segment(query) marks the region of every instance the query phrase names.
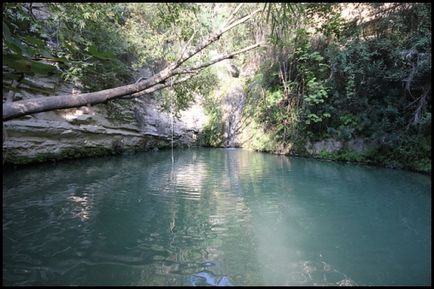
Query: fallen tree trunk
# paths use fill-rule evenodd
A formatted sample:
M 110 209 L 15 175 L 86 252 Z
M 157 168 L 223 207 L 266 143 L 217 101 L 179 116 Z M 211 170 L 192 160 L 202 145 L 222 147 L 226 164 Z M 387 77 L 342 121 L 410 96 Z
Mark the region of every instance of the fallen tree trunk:
M 173 80 L 172 77 L 182 74 L 192 73 L 196 74 L 201 70 L 222 60 L 234 57 L 235 55 L 261 46 L 261 42 L 236 52 L 228 54 L 203 64 L 197 65 L 193 67 L 181 69 L 179 67 L 189 59 L 219 39 L 224 33 L 246 21 L 260 11 L 260 8 L 250 14 L 235 21 L 229 21 L 223 28 L 216 32 L 211 34 L 209 38 L 200 45 L 184 55 L 185 48 L 178 59 L 156 74 L 149 78 L 140 82 L 119 87 L 89 93 L 53 96 L 30 99 L 7 103 L 3 103 L 3 121 L 5 121 L 26 115 L 58 109 L 63 109 L 84 106 L 83 105 L 104 103 L 111 100 L 127 96 L 134 95 L 133 96 L 145 93 L 149 93 L 186 80 L 192 77 L 186 77 L 179 80 Z M 230 20 L 233 18 L 233 12 Z M 236 11 L 240 8 L 237 6 Z

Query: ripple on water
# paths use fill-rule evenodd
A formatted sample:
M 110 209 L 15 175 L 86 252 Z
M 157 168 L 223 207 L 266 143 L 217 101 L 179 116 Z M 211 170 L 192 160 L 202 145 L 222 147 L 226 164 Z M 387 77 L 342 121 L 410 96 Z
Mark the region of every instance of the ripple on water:
M 430 284 L 431 204 L 430 181 L 384 170 L 371 169 L 236 150 L 186 150 L 176 152 L 173 164 L 170 151 L 78 162 L 58 163 L 54 166 L 42 166 L 35 170 L 19 170 L 4 174 L 3 212 L 4 285 L 103 285 L 108 284 L 131 285 L 283 285 Z M 313 258 L 321 253 L 328 259 Z

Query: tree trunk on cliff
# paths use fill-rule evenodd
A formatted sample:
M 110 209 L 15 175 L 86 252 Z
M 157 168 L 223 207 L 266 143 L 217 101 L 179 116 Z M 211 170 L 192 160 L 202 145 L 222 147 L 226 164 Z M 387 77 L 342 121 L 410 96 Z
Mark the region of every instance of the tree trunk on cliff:
M 248 20 L 261 10 L 259 9 L 246 16 L 235 21 L 233 19 L 234 14 L 239 8 L 241 3 L 228 20 L 223 28 L 216 32 L 211 34 L 206 40 L 189 52 L 185 54 L 185 48 L 178 59 L 156 74 L 149 78 L 140 82 L 111 89 L 108 89 L 95 92 L 72 95 L 62 95 L 38 98 L 7 103 L 3 103 L 3 119 L 4 121 L 30 114 L 58 109 L 62 109 L 82 106 L 90 104 L 98 104 L 133 94 L 134 95 L 155 91 L 186 80 L 192 77 L 185 77 L 181 79 L 173 79 L 177 76 L 183 74 L 196 74 L 201 70 L 222 60 L 234 57 L 235 55 L 261 46 L 261 42 L 236 52 L 231 53 L 208 62 L 188 68 L 179 68 L 182 64 L 220 38 L 226 32 L 231 29 Z

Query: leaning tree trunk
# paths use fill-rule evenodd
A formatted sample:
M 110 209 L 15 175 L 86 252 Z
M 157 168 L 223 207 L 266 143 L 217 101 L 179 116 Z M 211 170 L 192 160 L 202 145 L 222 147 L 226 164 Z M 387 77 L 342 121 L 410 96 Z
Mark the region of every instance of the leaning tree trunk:
M 224 27 L 215 33 L 212 33 L 208 39 L 192 50 L 184 55 L 186 46 L 177 61 L 169 65 L 164 69 L 153 76 L 140 82 L 110 89 L 103 90 L 95 92 L 72 95 L 63 95 L 30 99 L 6 103 L 3 104 L 3 119 L 4 121 L 30 114 L 58 109 L 63 109 L 82 106 L 90 104 L 95 104 L 104 103 L 108 101 L 130 95 L 134 96 L 139 94 L 148 93 L 189 79 L 190 77 L 181 78 L 181 80 L 171 78 L 184 74 L 189 74 L 194 75 L 204 68 L 225 59 L 231 58 L 237 54 L 259 47 L 261 43 L 253 45 L 239 51 L 228 54 L 208 62 L 193 67 L 180 69 L 180 66 L 192 57 L 220 38 L 223 33 L 244 22 L 261 10 L 259 9 L 246 16 L 235 21 L 233 19 L 234 14 L 239 10 L 240 4 L 232 14 Z

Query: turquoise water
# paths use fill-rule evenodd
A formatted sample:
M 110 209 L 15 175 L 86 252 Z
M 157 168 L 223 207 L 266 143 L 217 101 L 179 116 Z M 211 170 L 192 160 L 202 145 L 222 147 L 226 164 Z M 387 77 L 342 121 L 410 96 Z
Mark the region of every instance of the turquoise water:
M 3 172 L 3 285 L 352 285 L 431 285 L 431 180 L 429 176 L 403 171 L 286 157 L 234 149 L 194 149 L 188 150 L 175 150 L 173 164 L 170 151 L 150 152 L 131 155 L 69 161 L 53 164 L 42 164 Z

